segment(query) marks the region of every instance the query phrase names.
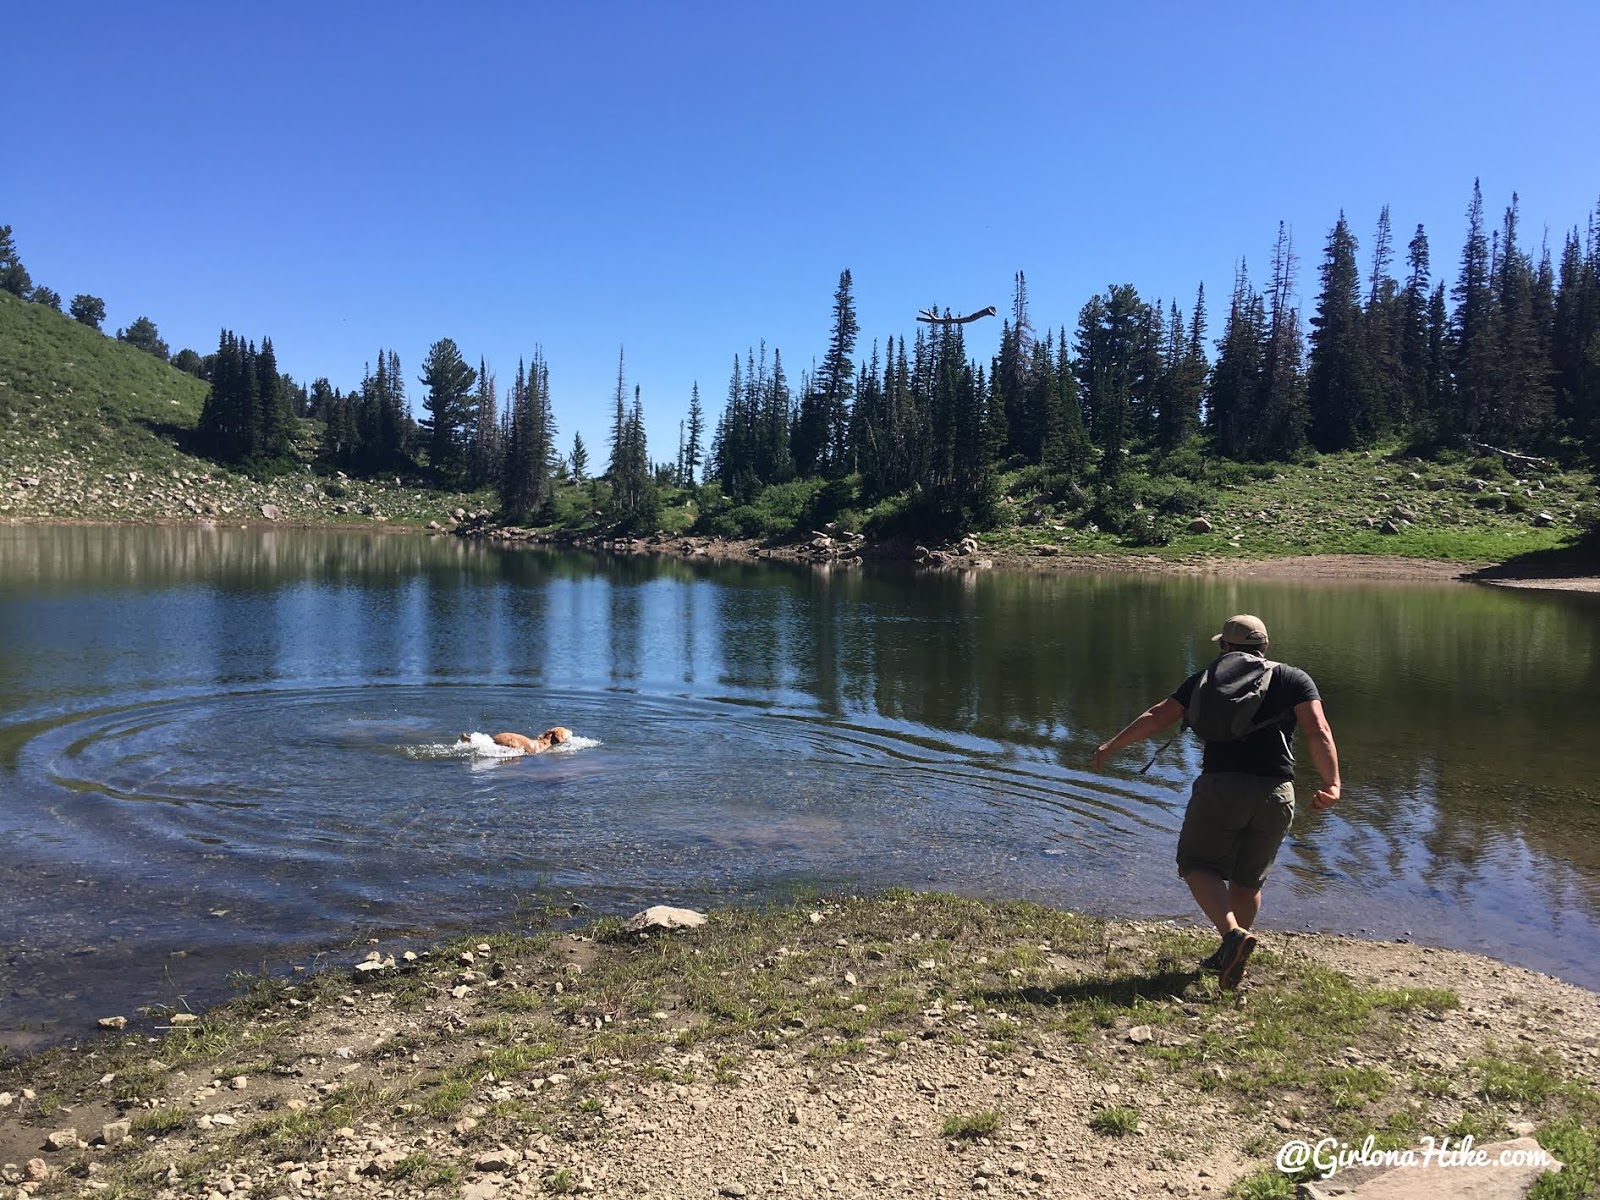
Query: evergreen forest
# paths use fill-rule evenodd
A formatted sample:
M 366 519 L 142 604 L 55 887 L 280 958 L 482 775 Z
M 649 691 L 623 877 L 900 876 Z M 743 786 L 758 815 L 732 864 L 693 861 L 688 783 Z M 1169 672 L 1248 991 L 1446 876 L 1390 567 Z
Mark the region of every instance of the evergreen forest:
M 728 536 L 780 536 L 829 521 L 927 537 L 1003 523 L 1003 478 L 1088 524 L 1152 546 L 1203 507 L 1205 485 L 1228 472 L 1352 450 L 1398 447 L 1422 457 L 1493 455 L 1574 466 L 1600 464 L 1600 207 L 1552 243 L 1529 244 L 1515 193 L 1495 221 L 1474 182 L 1453 269 L 1438 270 L 1427 231 L 1397 232 L 1385 207 L 1364 244 L 1341 212 L 1317 251 L 1310 312 L 1299 311 L 1301 252 L 1281 224 L 1262 272 L 1239 259 L 1227 297 L 1146 298 L 1126 282 L 1087 298 L 1072 321 L 1040 321 L 1030 307 L 1025 273 L 1016 271 L 996 355 L 981 363 L 967 351 L 963 324 L 931 322 L 862 343 L 851 271 L 842 270 L 832 300 L 829 341 L 812 368 L 790 379 L 781 349 L 761 343 L 732 356 L 720 415 L 709 421 L 696 383 L 670 460 L 653 460 L 646 446 L 642 386 L 628 384 L 626 359 L 619 356 L 607 458 L 596 472 L 581 437 L 560 448 L 549 364 L 536 346 L 504 385 L 482 358 L 473 367 L 450 337 L 432 343 L 413 380 L 421 416 L 414 417 L 398 352 L 380 348 L 349 391 L 321 377 L 304 386 L 279 370 L 273 343 L 222 329 L 214 352 L 171 351 L 148 316 L 114 335 L 210 385 L 195 435 L 201 451 L 218 463 L 266 475 L 306 464 L 354 475 L 409 473 L 444 488 L 491 494 L 505 522 L 653 531 L 665 494 L 689 497 L 697 531 Z M 29 277 L 8 226 L 0 226 L 0 289 L 61 311 L 61 296 Z M 100 330 L 105 302 L 82 293 L 70 302 L 70 318 Z

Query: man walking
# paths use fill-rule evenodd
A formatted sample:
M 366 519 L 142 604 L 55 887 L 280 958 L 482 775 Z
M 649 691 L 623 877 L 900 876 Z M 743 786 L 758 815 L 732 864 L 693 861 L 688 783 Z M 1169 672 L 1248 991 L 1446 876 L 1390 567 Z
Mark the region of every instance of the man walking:
M 1202 910 L 1222 935 L 1222 945 L 1201 965 L 1218 971 L 1222 988 L 1236 988 L 1257 942 L 1251 928 L 1260 910 L 1262 884 L 1294 815 L 1292 734 L 1296 725 L 1305 735 L 1309 752 L 1323 784 L 1311 802 L 1315 811 L 1337 804 L 1341 790 L 1337 751 L 1314 681 L 1301 669 L 1267 660 L 1268 633 L 1260 618 L 1242 614 L 1229 618 L 1213 640 L 1221 642 L 1219 657 L 1096 749 L 1091 762 L 1098 770 L 1108 756 L 1184 720 L 1205 739 L 1201 773 L 1194 784 L 1177 845 L 1177 866 Z

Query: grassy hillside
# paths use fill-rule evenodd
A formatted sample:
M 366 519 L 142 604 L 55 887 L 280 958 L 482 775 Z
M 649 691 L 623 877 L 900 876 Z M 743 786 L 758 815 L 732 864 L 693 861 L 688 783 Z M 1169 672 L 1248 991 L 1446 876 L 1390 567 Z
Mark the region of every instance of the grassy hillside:
M 1546 466 L 1513 474 L 1498 455 L 1426 461 L 1394 448 L 1326 455 L 1301 464 L 1219 464 L 1191 479 L 1135 475 L 1132 486 L 1139 510 L 1120 523 L 1120 531 L 1102 529 L 1084 500 L 1037 496 L 1022 476 L 1013 479 L 1002 507 L 1015 514 L 1020 522 L 979 540 L 998 549 L 1022 550 L 1056 546 L 1063 552 L 1101 552 L 1127 547 L 1168 557 L 1193 555 L 1254 557 L 1314 554 L 1386 555 L 1484 564 L 1574 546 L 1600 515 L 1593 478 L 1585 471 Z M 1210 524 L 1208 532 L 1190 529 L 1196 517 Z
M 207 384 L 146 354 L 50 309 L 0 293 L 0 517 L 88 519 L 261 518 L 262 505 L 275 505 L 287 521 L 440 520 L 453 507 L 484 507 L 487 498 L 437 492 L 393 480 L 359 481 L 319 476 L 307 465 L 302 472 L 268 482 L 252 480 L 190 453 Z

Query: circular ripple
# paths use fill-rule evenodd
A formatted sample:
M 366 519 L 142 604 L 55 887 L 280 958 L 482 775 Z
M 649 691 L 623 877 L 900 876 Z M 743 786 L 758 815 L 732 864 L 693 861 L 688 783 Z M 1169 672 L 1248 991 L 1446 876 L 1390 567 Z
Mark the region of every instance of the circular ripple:
M 1161 836 L 1173 823 L 1161 796 L 1117 794 L 1042 762 L 1022 762 L 997 747 L 717 700 L 453 685 L 252 691 L 176 697 L 72 715 L 33 729 L 18 753 L 19 773 L 39 803 L 17 805 L 10 819 L 70 861 L 138 864 L 150 879 L 202 877 L 257 899 L 314 891 L 324 915 L 378 903 L 401 913 L 477 907 L 477 893 L 497 887 L 718 893 L 796 879 L 957 884 L 974 869 L 1121 840 Z M 455 740 L 462 730 L 536 732 L 558 722 L 577 731 L 575 744 L 541 756 L 499 759 L 464 753 Z

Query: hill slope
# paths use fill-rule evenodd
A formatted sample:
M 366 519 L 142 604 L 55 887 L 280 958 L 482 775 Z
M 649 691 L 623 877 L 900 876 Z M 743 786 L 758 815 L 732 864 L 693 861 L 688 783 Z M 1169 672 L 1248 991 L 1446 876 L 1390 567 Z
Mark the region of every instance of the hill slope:
M 39 519 L 159 520 L 204 517 L 261 519 L 263 505 L 275 505 L 285 519 L 298 521 L 429 520 L 458 505 L 472 507 L 476 498 L 400 484 L 323 478 L 310 471 L 268 482 L 253 481 L 190 452 L 208 385 L 140 350 L 94 330 L 48 308 L 0 293 L 0 517 Z

